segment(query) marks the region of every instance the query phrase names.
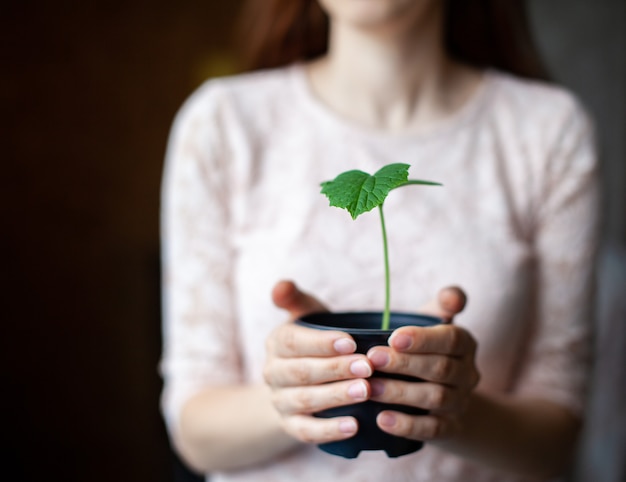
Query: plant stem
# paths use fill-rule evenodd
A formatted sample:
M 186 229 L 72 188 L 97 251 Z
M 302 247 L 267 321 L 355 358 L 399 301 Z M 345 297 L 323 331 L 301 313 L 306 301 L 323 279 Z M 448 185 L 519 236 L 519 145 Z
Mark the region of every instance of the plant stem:
M 382 232 L 384 256 L 385 276 L 385 305 L 382 319 L 381 328 L 383 330 L 388 330 L 390 322 L 390 274 L 388 250 L 387 236 L 383 211 L 383 204 L 378 205 L 380 217 Z
M 442 186 L 442 184 L 437 182 L 428 181 L 420 180 L 414 180 L 408 179 L 406 182 L 396 187 L 400 187 L 408 185 L 419 185 L 438 186 Z

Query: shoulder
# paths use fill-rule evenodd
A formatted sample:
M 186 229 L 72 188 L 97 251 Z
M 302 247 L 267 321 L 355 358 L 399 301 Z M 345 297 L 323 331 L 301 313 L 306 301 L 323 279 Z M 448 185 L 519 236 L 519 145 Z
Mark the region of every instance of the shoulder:
M 562 129 L 572 124 L 577 124 L 591 128 L 591 120 L 585 108 L 578 97 L 567 89 L 559 85 L 547 82 L 522 78 L 499 71 L 489 71 L 488 75 L 490 81 L 492 97 L 492 109 L 498 114 L 515 116 L 519 124 L 527 124 L 529 128 L 535 128 L 549 131 Z
M 283 67 L 257 71 L 213 79 L 207 82 L 207 88 L 212 87 L 234 96 L 255 97 L 266 95 L 274 93 L 284 92 L 285 86 L 290 82 L 294 72 L 300 68 L 298 64 Z
M 488 93 L 487 114 L 488 124 L 500 134 L 508 143 L 526 151 L 536 153 L 537 159 L 558 156 L 562 153 L 582 147 L 589 150 L 595 150 L 595 141 L 594 124 L 586 109 L 576 95 L 564 87 L 547 82 L 525 79 L 497 71 L 488 71 Z
M 198 116 L 223 116 L 234 110 L 241 112 L 245 115 L 260 115 L 263 107 L 268 107 L 280 100 L 284 103 L 294 71 L 298 67 L 294 65 L 286 67 L 241 74 L 207 80 L 190 95 L 179 110 L 177 117 Z
M 583 179 L 590 179 L 597 171 L 598 159 L 594 125 L 586 109 L 576 95 L 564 87 L 549 83 L 521 78 L 499 72 L 491 73 L 492 96 L 490 104 L 489 125 L 498 132 L 502 149 L 508 152 L 514 151 L 517 155 L 512 158 L 533 172 L 536 179 L 543 179 L 539 184 L 547 192 L 562 183 L 576 183 Z

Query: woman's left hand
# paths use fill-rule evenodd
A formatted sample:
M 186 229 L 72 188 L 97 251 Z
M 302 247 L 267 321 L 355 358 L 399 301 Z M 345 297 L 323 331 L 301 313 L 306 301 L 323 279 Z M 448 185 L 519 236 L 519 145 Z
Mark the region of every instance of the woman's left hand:
M 460 429 L 461 417 L 480 378 L 475 362 L 477 343 L 469 332 L 451 323 L 453 316 L 464 309 L 466 299 L 465 294 L 458 288 L 446 288 L 441 291 L 437 300 L 420 311 L 442 318 L 446 323 L 431 327 L 416 327 L 406 326 L 395 330 L 389 340 L 389 346 L 378 346 L 371 349 L 367 355 L 375 369 L 380 372 L 403 374 L 419 378 L 424 382 L 415 382 L 378 378 L 371 379 L 371 399 L 381 402 L 413 406 L 429 410 L 429 415 L 414 416 L 395 411 L 385 410 L 378 415 L 377 423 L 381 429 L 395 435 L 418 440 L 432 440 L 453 437 Z

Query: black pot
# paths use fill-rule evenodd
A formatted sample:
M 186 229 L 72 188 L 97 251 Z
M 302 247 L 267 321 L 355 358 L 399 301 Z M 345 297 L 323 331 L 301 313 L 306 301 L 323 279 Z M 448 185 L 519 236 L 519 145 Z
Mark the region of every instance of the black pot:
M 343 416 L 354 416 L 360 425 L 357 434 L 350 439 L 322 444 L 318 448 L 328 453 L 348 458 L 356 458 L 362 450 L 384 450 L 388 457 L 396 457 L 412 453 L 422 448 L 423 442 L 391 435 L 381 430 L 376 424 L 376 417 L 382 410 L 393 410 L 415 415 L 424 415 L 428 411 L 417 408 L 402 405 L 388 404 L 370 400 L 346 406 L 332 408 L 315 414 L 316 417 L 327 418 Z M 376 312 L 344 313 L 318 313 L 304 316 L 295 322 L 302 326 L 316 329 L 341 331 L 351 334 L 357 345 L 356 353 L 366 354 L 370 348 L 380 345 L 386 345 L 389 337 L 395 329 L 405 325 L 424 326 L 438 325 L 442 321 L 435 317 L 415 314 L 391 313 L 390 324 L 391 330 L 380 330 L 382 313 Z M 419 378 L 376 372 L 371 377 L 390 378 L 420 382 Z

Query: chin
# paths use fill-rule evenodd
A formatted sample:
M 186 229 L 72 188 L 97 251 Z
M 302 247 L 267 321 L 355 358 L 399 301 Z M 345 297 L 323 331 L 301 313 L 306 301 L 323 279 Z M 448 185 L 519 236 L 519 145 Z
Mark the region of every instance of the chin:
M 345 23 L 362 28 L 373 28 L 382 27 L 412 18 L 416 21 L 434 6 L 442 4 L 444 0 L 319 0 L 320 4 L 333 21 Z

